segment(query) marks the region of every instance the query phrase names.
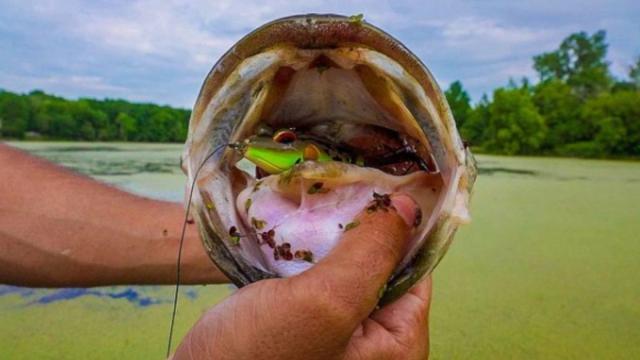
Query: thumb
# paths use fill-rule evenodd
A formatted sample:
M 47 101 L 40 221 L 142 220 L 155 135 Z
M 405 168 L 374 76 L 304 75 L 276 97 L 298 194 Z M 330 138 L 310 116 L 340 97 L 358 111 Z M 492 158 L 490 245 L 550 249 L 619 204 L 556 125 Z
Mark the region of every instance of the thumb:
M 374 310 L 381 291 L 404 254 L 418 211 L 418 204 L 406 194 L 393 194 L 390 198 L 378 199 L 376 210 L 365 210 L 352 222 L 337 245 L 323 260 L 307 271 L 298 276 L 296 280 L 303 287 L 316 293 L 327 293 L 336 306 L 345 305 L 346 318 L 356 326 Z

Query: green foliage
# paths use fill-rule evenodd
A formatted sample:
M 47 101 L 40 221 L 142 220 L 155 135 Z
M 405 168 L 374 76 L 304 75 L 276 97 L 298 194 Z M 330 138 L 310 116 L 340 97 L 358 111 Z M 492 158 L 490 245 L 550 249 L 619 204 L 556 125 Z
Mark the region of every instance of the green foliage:
M 597 128 L 594 140 L 598 143 L 606 154 L 613 155 L 631 155 L 636 156 L 640 155 L 640 92 L 636 91 L 621 91 L 619 92 L 604 94 L 585 103 L 582 109 L 581 116 L 585 122 L 590 122 L 595 124 Z
M 542 148 L 548 150 L 561 145 L 588 139 L 593 132 L 592 127 L 582 123 L 579 114 L 580 99 L 572 92 L 571 87 L 565 83 L 561 81 L 553 79 L 539 84 L 533 89 L 533 101 L 539 112 L 544 118 L 549 131 L 547 136 L 544 140 Z
M 28 102 L 20 96 L 2 91 L 0 94 L 0 136 L 14 138 L 22 138 L 27 128 L 29 119 L 29 109 Z
M 118 139 L 125 140 L 132 140 L 137 132 L 137 124 L 136 119 L 125 113 L 119 112 L 116 116 L 114 121 L 117 131 L 117 135 Z
M 502 154 L 552 154 L 577 157 L 640 156 L 640 56 L 629 70 L 629 79 L 618 79 L 614 82 L 605 59 L 607 48 L 604 31 L 599 31 L 591 35 L 582 32 L 573 34 L 564 39 L 557 50 L 534 57 L 534 67 L 541 81 L 533 87 L 525 79 L 520 87 L 512 80 L 507 87 L 495 89 L 491 101 L 486 96 L 468 112 L 468 116 L 460 129 L 462 137 L 477 149 Z M 446 92 L 454 105 L 456 97 L 450 95 L 451 89 Z M 460 83 L 457 89 L 463 89 Z
M 539 55 L 534 57 L 534 67 L 542 81 L 553 80 L 559 80 L 566 83 L 582 98 L 593 96 L 609 88 L 612 80 L 608 68 L 608 64 L 605 59 L 608 46 L 605 41 L 606 31 L 600 30 L 590 36 L 585 32 L 575 33 L 564 39 L 557 50 Z
M 68 100 L 46 94 L 37 90 L 24 95 L 17 94 L 6 91 L 0 91 L 0 136 L 8 138 L 23 138 L 27 132 L 33 132 L 50 139 L 73 140 L 172 142 L 183 142 L 185 139 L 190 111 L 151 104 L 138 104 L 120 100 L 98 100 L 92 99 Z
M 445 92 L 445 95 L 451 109 L 454 118 L 458 127 L 462 127 L 466 121 L 470 114 L 471 110 L 470 98 L 468 94 L 464 89 L 460 81 L 454 81 L 450 86 Z
M 460 129 L 461 136 L 472 146 L 481 146 L 487 138 L 486 129 L 487 131 L 490 115 L 489 110 L 490 102 L 485 94 L 477 105 L 470 111 L 468 120 L 463 125 Z
M 635 63 L 632 67 L 631 65 L 629 72 L 629 76 L 633 84 L 635 85 L 636 89 L 640 89 L 640 57 L 639 55 L 636 59 Z
M 493 102 L 489 105 L 488 112 L 489 117 L 486 132 L 486 141 L 483 147 L 488 151 L 512 155 L 517 154 L 531 154 L 536 152 L 542 145 L 546 132 L 545 120 L 538 112 L 527 88 L 501 88 L 494 91 Z

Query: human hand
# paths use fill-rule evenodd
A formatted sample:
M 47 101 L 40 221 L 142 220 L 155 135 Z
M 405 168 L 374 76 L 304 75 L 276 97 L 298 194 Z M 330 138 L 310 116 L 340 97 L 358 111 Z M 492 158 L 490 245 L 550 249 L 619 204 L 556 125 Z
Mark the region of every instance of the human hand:
M 174 359 L 421 359 L 428 358 L 428 315 L 431 293 L 431 280 L 427 278 L 418 283 L 412 290 L 391 304 L 374 311 L 380 291 L 404 253 L 410 230 L 415 218 L 416 203 L 406 195 L 394 195 L 391 202 L 396 211 L 363 213 L 359 216 L 360 225 L 346 232 L 342 239 L 329 255 L 309 270 L 295 277 L 260 281 L 243 288 L 206 313 L 185 338 L 175 353 Z
M 145 198 L 128 193 L 7 145 L 0 143 L 0 164 L 4 168 L 0 185 L 0 283 L 34 287 L 77 287 L 131 284 L 176 284 L 176 261 L 184 218 L 184 208 L 181 204 Z M 225 283 L 229 280 L 210 260 L 203 248 L 195 225 L 188 225 L 182 253 L 181 280 L 183 284 Z

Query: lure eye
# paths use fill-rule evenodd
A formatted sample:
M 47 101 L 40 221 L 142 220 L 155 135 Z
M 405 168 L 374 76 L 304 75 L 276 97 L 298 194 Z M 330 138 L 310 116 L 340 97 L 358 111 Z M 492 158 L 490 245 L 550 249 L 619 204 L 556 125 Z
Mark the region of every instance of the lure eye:
M 288 144 L 292 143 L 296 141 L 297 137 L 294 131 L 288 129 L 284 129 L 276 132 L 273 136 L 273 141 L 283 144 Z

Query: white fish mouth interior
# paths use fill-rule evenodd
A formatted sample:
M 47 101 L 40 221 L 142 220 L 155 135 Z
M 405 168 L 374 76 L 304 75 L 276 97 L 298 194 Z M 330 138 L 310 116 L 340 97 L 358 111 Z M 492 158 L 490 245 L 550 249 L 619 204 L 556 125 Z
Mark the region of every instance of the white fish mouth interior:
M 251 104 L 228 142 L 240 141 L 255 133 L 259 125 L 265 124 L 274 129 L 294 127 L 308 129 L 330 123 L 336 123 L 377 126 L 410 136 L 419 144 L 421 157 L 430 164 L 431 172 L 418 171 L 406 176 L 394 176 L 369 168 L 365 169 L 367 181 L 359 180 L 357 173 L 343 186 L 337 184 L 333 199 L 319 205 L 324 208 L 332 204 L 344 206 L 345 199 L 355 207 L 329 225 L 322 217 L 309 216 L 319 197 L 311 198 L 306 192 L 308 185 L 318 182 L 313 174 L 297 183 L 299 196 L 290 203 L 277 204 L 271 196 L 281 190 L 273 174 L 261 181 L 271 188 L 270 194 L 252 190 L 256 185 L 253 169 L 242 171 L 235 165 L 239 158 L 228 150 L 223 158 L 228 164 L 229 197 L 235 200 L 235 212 L 220 217 L 227 228 L 235 227 L 242 236 L 238 245 L 231 245 L 249 262 L 265 271 L 282 276 L 289 276 L 303 271 L 323 257 L 336 243 L 353 215 L 363 210 L 372 199 L 373 192 L 407 192 L 419 203 L 423 216 L 421 223 L 412 232 L 412 246 L 397 269 L 404 267 L 420 247 L 437 218 L 447 181 L 442 176 L 442 167 L 432 157 L 428 140 L 405 103 L 404 95 L 414 84 L 410 83 L 413 79 L 393 60 L 373 50 L 352 46 L 333 49 L 299 49 L 282 45 L 244 60 L 232 74 L 229 80 L 219 92 L 228 99 L 236 99 L 243 94 L 251 93 Z M 284 243 L 289 243 L 293 255 L 298 251 L 310 251 L 313 259 L 298 257 L 288 259 L 276 254 Z M 281 224 L 287 213 L 296 212 L 307 224 Z M 309 226 L 317 233 L 331 232 L 326 243 L 318 236 L 309 243 Z M 263 234 L 275 228 L 275 248 L 266 243 Z M 279 206 L 281 211 L 260 212 L 261 208 Z M 284 236 L 278 229 L 286 228 Z

